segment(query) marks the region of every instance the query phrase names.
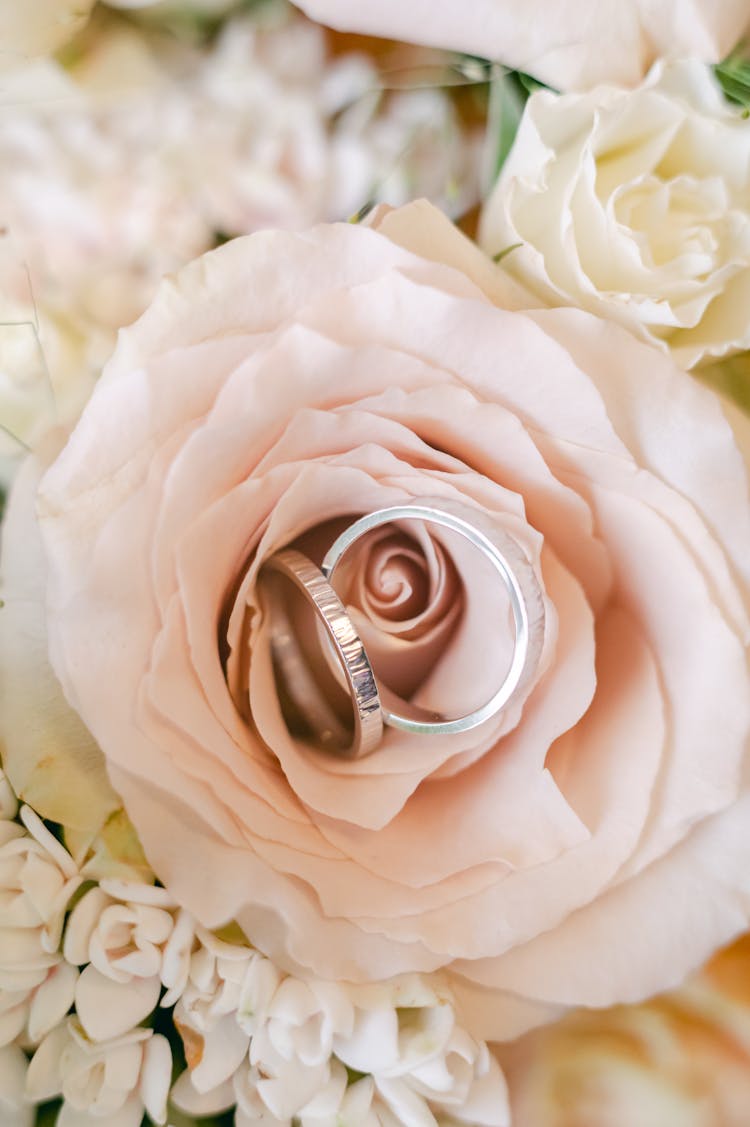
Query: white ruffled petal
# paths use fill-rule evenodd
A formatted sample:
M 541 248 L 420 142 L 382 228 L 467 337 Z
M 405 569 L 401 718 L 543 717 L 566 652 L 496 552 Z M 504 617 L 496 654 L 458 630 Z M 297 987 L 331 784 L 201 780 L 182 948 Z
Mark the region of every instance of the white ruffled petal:
M 347 1073 L 345 1068 L 339 1061 L 334 1060 L 330 1061 L 330 1075 L 326 1084 L 302 1107 L 298 1113 L 304 1124 L 306 1118 L 330 1119 L 334 1123 L 341 1106 L 347 1086 Z
M 190 957 L 195 940 L 195 922 L 193 917 L 186 911 L 180 909 L 172 932 L 165 945 L 163 952 L 161 975 L 163 984 L 168 990 L 161 1003 L 163 1007 L 171 1007 L 179 1000 L 187 984 L 190 968 Z
M 336 1055 L 346 1065 L 356 1071 L 367 1073 L 380 1073 L 395 1066 L 399 1059 L 399 1047 L 398 1040 L 399 1032 L 397 1015 L 393 1007 L 375 1010 L 358 1010 L 352 1033 L 346 1037 L 334 1037 L 333 1048 Z
M 23 1030 L 26 1024 L 28 1010 L 27 999 L 28 995 L 26 991 L 12 993 L 11 998 L 16 1000 L 14 1005 L 6 1005 L 7 1000 L 0 995 L 0 1003 L 5 1007 L 0 1014 L 0 1047 L 10 1045 L 19 1035 Z
M 186 1069 L 178 1078 L 172 1087 L 169 1102 L 182 1112 L 199 1118 L 220 1114 L 232 1108 L 236 1101 L 235 1089 L 230 1079 L 214 1089 L 206 1092 L 200 1092 L 195 1088 L 190 1071 Z
M 376 1087 L 381 1097 L 395 1117 L 398 1122 L 413 1127 L 438 1127 L 437 1121 L 424 1098 L 417 1093 L 402 1079 L 375 1079 Z
M 78 974 L 77 968 L 62 961 L 51 971 L 46 979 L 38 988 L 33 995 L 29 1009 L 27 1028 L 29 1040 L 36 1044 L 64 1018 L 73 1005 Z
M 44 1038 L 31 1059 L 26 1076 L 26 1098 L 35 1103 L 41 1103 L 59 1096 L 62 1090 L 62 1080 L 60 1068 L 61 1057 L 69 1042 L 69 1034 L 65 1025 L 60 1025 L 54 1029 Z
M 177 908 L 177 904 L 167 890 L 158 886 L 113 878 L 108 878 L 100 881 L 100 886 L 112 899 L 135 904 L 140 904 L 169 909 Z
M 99 887 L 93 887 L 82 897 L 68 917 L 63 944 L 63 955 L 68 962 L 81 967 L 90 961 L 89 948 L 91 937 L 105 907 L 113 902 L 111 898 Z
M 501 1069 L 495 1058 L 488 1054 L 487 1069 L 481 1075 L 477 1069 L 466 1100 L 459 1106 L 449 1108 L 452 1117 L 473 1127 L 511 1127 L 511 1117 L 507 1085 Z
M 128 1044 L 119 1044 L 112 1048 L 101 1052 L 104 1079 L 103 1090 L 113 1092 L 116 1100 L 122 1093 L 131 1093 L 137 1089 L 143 1061 L 145 1048 L 143 1043 L 132 1043 Z M 95 1051 L 100 1047 L 95 1046 L 91 1057 L 97 1057 L 101 1055 Z M 102 1102 L 106 1103 L 107 1097 L 103 1095 Z
M 18 801 L 8 780 L 4 772 L 0 768 L 0 820 L 11 820 L 15 818 L 18 811 Z
M 76 1009 L 81 1023 L 87 1034 L 95 1041 L 105 1041 L 121 1036 L 145 1019 L 158 1004 L 160 992 L 159 978 L 145 979 L 134 979 L 125 984 L 116 983 L 105 977 L 94 967 L 90 965 L 83 970 L 77 983 L 75 993 Z
M 275 1067 L 270 1076 L 265 1075 L 265 1069 L 269 1064 L 268 1059 L 263 1059 L 263 1077 L 257 1081 L 257 1091 L 266 1107 L 276 1116 L 281 1119 L 298 1115 L 306 1106 L 324 1090 L 330 1079 L 330 1066 L 329 1062 L 313 1067 L 306 1067 L 296 1062 L 285 1068 Z
M 103 1127 L 104 1123 L 108 1127 L 140 1127 L 143 1116 L 143 1106 L 138 1096 L 131 1096 L 119 1110 L 108 1114 L 105 1118 L 91 1114 L 86 1111 L 75 1108 L 67 1102 L 63 1103 L 57 1120 L 56 1127 Z
M 235 1127 L 293 1127 L 292 1120 L 287 1117 L 280 1119 L 271 1113 L 266 1107 L 255 1113 L 250 1114 L 237 1107 L 235 1114 Z
M 248 1053 L 249 1038 L 238 1025 L 234 1017 L 230 1015 L 221 1019 L 210 1033 L 205 1033 L 203 1049 L 199 1063 L 192 1070 L 192 1081 L 198 1092 L 208 1092 L 222 1084 L 231 1077 Z
M 0 1049 L 0 1108 L 5 1113 L 20 1108 L 24 1100 L 28 1063 L 25 1055 L 18 1045 L 6 1045 Z
M 272 1001 L 281 981 L 281 974 L 270 960 L 256 955 L 249 965 L 241 990 L 238 1009 L 238 1021 L 248 1034 L 252 1034 L 265 1019 Z
M 172 1068 L 172 1053 L 168 1040 L 160 1034 L 156 1034 L 145 1043 L 140 1080 L 140 1095 L 147 1113 L 156 1124 L 165 1124 L 167 1115 L 167 1101 L 170 1088 Z

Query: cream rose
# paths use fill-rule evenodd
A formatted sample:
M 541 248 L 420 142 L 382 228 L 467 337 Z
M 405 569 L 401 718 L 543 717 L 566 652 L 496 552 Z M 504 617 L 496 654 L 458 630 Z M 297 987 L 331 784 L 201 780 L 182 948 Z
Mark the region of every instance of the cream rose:
M 0 70 L 10 65 L 25 63 L 26 59 L 51 53 L 73 36 L 86 22 L 95 0 L 17 0 L 0 0 Z
M 574 0 L 563 5 L 556 0 L 529 0 L 520 6 L 515 0 L 386 0 L 294 0 L 310 17 L 339 29 L 389 37 L 464 52 L 497 61 L 530 74 L 560 90 L 584 90 L 606 80 L 630 87 L 638 82 L 658 56 L 691 55 L 709 62 L 719 62 L 741 38 L 750 24 L 746 0 L 676 0 L 669 4 L 649 3 L 645 0 Z
M 718 399 L 657 352 L 614 325 L 577 311 L 508 312 L 524 298 L 429 204 L 376 216 L 376 229 L 334 224 L 299 234 L 268 232 L 227 244 L 165 283 L 147 314 L 125 332 L 73 435 L 41 483 L 37 503 L 48 571 L 47 617 L 52 663 L 70 701 L 97 741 L 154 870 L 174 897 L 210 929 L 235 918 L 255 945 L 291 974 L 361 982 L 444 967 L 474 1037 L 507 1037 L 570 1004 L 603 1005 L 665 988 L 746 924 L 750 910 L 750 801 L 746 781 L 750 715 L 747 662 L 750 526 L 746 465 Z M 374 754 L 356 763 L 316 754 L 289 735 L 271 673 L 268 620 L 255 589 L 258 568 L 273 550 L 295 542 L 318 558 L 342 521 L 426 493 L 488 512 L 520 544 L 544 589 L 547 629 L 544 660 L 524 698 L 472 733 L 435 739 L 390 730 Z M 489 697 L 509 659 L 505 599 L 475 556 L 436 536 L 394 532 L 363 545 L 345 596 L 369 640 L 382 677 L 424 706 L 458 712 Z M 403 617 L 426 627 L 401 662 Z
M 615 320 L 641 336 L 671 350 L 678 363 L 688 368 L 750 348 L 750 127 L 739 107 L 728 104 L 709 68 L 693 60 L 656 66 L 644 84 L 633 93 L 606 86 L 587 94 L 562 96 L 542 91 L 530 97 L 512 150 L 482 215 L 480 242 L 490 254 L 504 252 L 502 266 L 529 287 L 545 305 L 573 305 Z
M 503 1049 L 500 1054 L 511 1084 L 514 1127 L 580 1127 L 603 1124 L 614 1127 L 746 1127 L 750 1093 L 747 1052 L 750 1017 L 750 940 L 746 937 L 713 960 L 705 970 L 677 992 L 635 1007 L 619 1007 L 604 1013 L 578 1012 Z

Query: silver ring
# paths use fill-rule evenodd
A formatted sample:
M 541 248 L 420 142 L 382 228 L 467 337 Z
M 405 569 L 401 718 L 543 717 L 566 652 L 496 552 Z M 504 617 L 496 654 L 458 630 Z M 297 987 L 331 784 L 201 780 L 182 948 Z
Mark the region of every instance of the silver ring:
M 543 594 L 534 570 L 519 544 L 486 514 L 459 503 L 433 498 L 420 498 L 412 502 L 381 509 L 364 516 L 348 527 L 336 540 L 328 551 L 321 565 L 322 574 L 333 584 L 336 569 L 346 552 L 366 533 L 385 524 L 405 520 L 419 520 L 444 527 L 459 534 L 483 553 L 495 569 L 508 591 L 514 624 L 515 638 L 513 657 L 508 671 L 499 688 L 486 703 L 469 714 L 453 719 L 413 706 L 407 706 L 408 711 L 397 712 L 383 704 L 382 715 L 385 723 L 400 730 L 421 734 L 455 734 L 473 729 L 496 715 L 509 701 L 513 694 L 529 680 L 538 666 L 543 646 L 545 617 Z M 388 693 L 381 687 L 381 698 L 384 702 Z
M 363 644 L 339 598 L 319 568 L 303 554 L 293 549 L 285 549 L 274 554 L 263 563 L 261 571 L 274 572 L 291 582 L 305 597 L 329 639 L 341 665 L 353 707 L 353 735 L 347 740 L 348 733 L 321 691 L 302 653 L 283 600 L 271 597 L 271 650 L 275 666 L 283 671 L 286 691 L 324 751 L 334 750 L 351 758 L 359 758 L 372 752 L 383 739 L 383 719 L 377 684 Z

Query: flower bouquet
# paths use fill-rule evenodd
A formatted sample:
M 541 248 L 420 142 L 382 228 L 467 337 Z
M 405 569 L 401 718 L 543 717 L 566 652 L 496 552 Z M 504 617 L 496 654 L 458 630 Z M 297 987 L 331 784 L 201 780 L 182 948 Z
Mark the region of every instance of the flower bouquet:
M 306 0 L 307 17 L 277 2 L 98 4 L 91 14 L 60 0 L 27 11 L 0 0 L 0 228 L 0 463 L 4 485 L 0 614 L 0 1120 L 9 1126 L 526 1127 L 745 1127 L 750 1120 L 750 426 L 750 74 L 740 42 L 750 23 L 745 4 L 638 6 L 479 1 L 403 4 Z

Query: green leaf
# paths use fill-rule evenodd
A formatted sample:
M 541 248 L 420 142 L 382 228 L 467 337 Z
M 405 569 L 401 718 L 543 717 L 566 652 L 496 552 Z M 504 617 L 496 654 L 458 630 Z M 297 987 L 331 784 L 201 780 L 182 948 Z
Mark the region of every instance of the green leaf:
M 519 126 L 528 92 L 520 85 L 515 75 L 499 65 L 494 65 L 492 70 L 488 108 L 485 156 L 485 188 L 486 194 L 492 188 L 512 147 Z
M 516 75 L 517 80 L 526 91 L 530 95 L 539 90 L 552 89 L 530 75 L 524 73 L 519 71 Z
M 750 111 L 750 59 L 747 58 L 746 49 L 741 47 L 713 69 L 726 97 Z

